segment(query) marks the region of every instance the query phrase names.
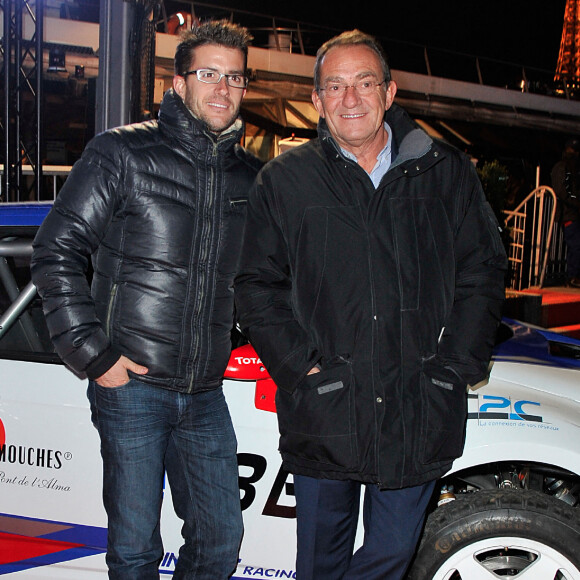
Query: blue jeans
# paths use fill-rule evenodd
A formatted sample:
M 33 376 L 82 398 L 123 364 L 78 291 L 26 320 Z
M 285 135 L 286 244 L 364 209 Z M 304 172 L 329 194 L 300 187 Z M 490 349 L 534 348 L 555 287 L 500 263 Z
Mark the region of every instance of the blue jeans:
M 297 514 L 297 580 L 399 580 L 403 578 L 412 559 L 422 530 L 427 507 L 433 491 L 435 482 L 408 488 L 382 491 L 375 485 L 364 485 L 358 482 L 321 479 L 295 475 L 294 480 Z M 361 487 L 365 488 L 363 511 L 364 537 L 363 545 L 352 555 L 358 522 Z
M 222 389 L 190 395 L 154 387 L 133 378 L 128 384 L 115 388 L 104 388 L 91 381 L 88 390 L 93 422 L 100 434 L 103 463 L 103 499 L 108 518 L 108 543 L 106 559 L 111 580 L 146 580 L 159 578 L 158 567 L 163 556 L 163 548 L 160 531 L 160 516 L 165 471 L 171 488 L 175 512 L 184 522 L 181 532 L 184 540 L 174 574 L 174 579 L 211 580 L 226 579 L 235 571 L 243 529 L 239 492 L 235 434 Z

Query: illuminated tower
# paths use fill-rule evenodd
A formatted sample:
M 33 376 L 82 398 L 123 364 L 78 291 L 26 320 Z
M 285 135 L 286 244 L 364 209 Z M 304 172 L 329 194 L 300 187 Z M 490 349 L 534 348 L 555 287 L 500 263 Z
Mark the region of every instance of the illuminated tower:
M 565 10 L 563 28 L 557 65 L 555 76 L 555 80 L 562 82 L 567 89 L 573 89 L 580 86 L 580 0 L 567 0 Z

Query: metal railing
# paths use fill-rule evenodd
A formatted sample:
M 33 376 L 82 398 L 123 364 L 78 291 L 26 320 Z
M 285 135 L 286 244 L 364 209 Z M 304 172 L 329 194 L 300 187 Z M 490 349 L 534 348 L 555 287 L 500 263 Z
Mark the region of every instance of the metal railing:
M 19 319 L 26 337 L 33 350 L 42 350 L 30 316 L 25 311 L 27 307 L 36 294 L 36 289 L 31 280 L 21 292 L 6 260 L 10 257 L 24 257 L 29 258 L 32 253 L 32 241 L 24 242 L 16 240 L 1 240 L 0 245 L 0 281 L 11 303 L 8 309 L 0 315 L 0 340 L 11 327 Z
M 545 283 L 549 265 L 553 268 L 556 263 L 565 264 L 564 256 L 558 256 L 554 255 L 554 249 L 558 247 L 559 252 L 566 252 L 561 242 L 555 243 L 560 232 L 556 219 L 556 205 L 557 199 L 553 189 L 547 186 L 540 186 L 535 189 L 513 210 L 505 210 L 505 226 L 510 232 L 510 244 L 508 254 L 510 271 L 509 282 L 509 287 L 514 290 L 519 290 L 532 287 L 542 287 Z
M 42 165 L 42 172 L 43 178 L 49 180 L 50 188 L 46 187 L 45 191 L 51 196 L 47 199 L 39 199 L 38 188 L 32 189 L 37 193 L 30 199 L 7 199 L 6 192 L 2 190 L 4 181 L 0 179 L 0 202 L 8 201 L 13 202 L 46 201 L 49 199 L 55 199 L 58 192 L 62 186 L 66 178 L 70 173 L 72 166 L 56 165 Z M 35 175 L 34 168 L 30 165 L 23 165 L 21 169 L 23 178 L 30 176 L 33 180 Z M 0 163 L 0 175 L 4 174 L 4 165 Z

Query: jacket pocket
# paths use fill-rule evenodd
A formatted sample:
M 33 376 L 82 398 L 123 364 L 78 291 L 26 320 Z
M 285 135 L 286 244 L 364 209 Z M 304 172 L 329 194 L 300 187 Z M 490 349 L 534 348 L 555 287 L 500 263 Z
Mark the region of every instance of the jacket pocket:
M 220 253 L 217 260 L 218 273 L 227 276 L 227 284 L 231 285 L 231 278 L 237 270 L 238 262 L 246 217 L 248 201 L 247 197 L 225 198 L 221 219 L 219 223 L 219 242 L 216 243 Z
M 466 386 L 455 372 L 441 363 L 435 363 L 437 356 L 425 361 L 421 375 L 421 428 L 419 444 L 420 452 L 420 461 L 425 464 L 443 461 L 450 461 L 462 455 L 465 438 L 465 431 L 467 412 L 467 397 Z
M 445 209 L 439 198 L 428 198 L 412 199 L 405 197 L 389 199 L 389 205 L 397 272 L 394 281 L 398 280 L 401 310 L 410 311 L 428 308 L 435 304 L 438 311 L 444 311 L 446 307 L 445 296 L 451 291 L 452 279 L 450 272 L 454 272 L 455 266 L 453 252 L 448 251 L 454 244 Z
M 279 388 L 276 395 L 276 403 L 281 436 L 280 441 L 280 452 L 302 459 L 331 465 L 348 470 L 355 469 L 357 465 L 356 426 L 354 398 L 354 379 L 350 362 L 342 362 L 324 369 L 319 373 L 307 376 L 291 394 Z
M 246 197 L 238 197 L 234 198 L 228 198 L 226 206 L 226 213 L 235 214 L 241 214 L 245 215 L 247 210 L 248 198 Z
M 342 334 L 347 316 L 337 321 L 336 308 L 356 310 L 367 295 L 370 281 L 368 260 L 360 260 L 360 255 L 366 255 L 368 251 L 368 243 L 366 230 L 359 206 L 316 206 L 305 209 L 300 225 L 293 264 L 293 305 L 300 323 L 311 332 L 311 341 L 322 346 L 327 345 L 329 349 L 334 348 L 328 340 L 329 335 L 338 336 Z M 339 352 L 352 352 L 350 345 L 342 351 L 342 345 Z M 333 296 L 332 300 L 323 299 L 327 296 Z

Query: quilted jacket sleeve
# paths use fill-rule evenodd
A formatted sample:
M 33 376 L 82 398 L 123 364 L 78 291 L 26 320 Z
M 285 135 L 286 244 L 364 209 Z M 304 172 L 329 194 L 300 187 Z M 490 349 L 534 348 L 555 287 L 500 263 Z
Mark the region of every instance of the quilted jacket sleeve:
M 74 166 L 51 210 L 41 226 L 34 241 L 31 265 L 32 279 L 43 301 L 43 307 L 49 331 L 58 354 L 68 366 L 78 373 L 86 374 L 90 378 L 97 378 L 110 368 L 121 355 L 112 348 L 101 322 L 96 316 L 87 275 L 91 255 L 95 252 L 111 220 L 118 201 L 117 192 L 122 164 L 118 146 L 111 135 L 104 134 L 95 138 L 87 147 L 82 157 Z

